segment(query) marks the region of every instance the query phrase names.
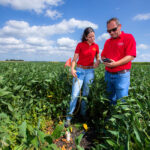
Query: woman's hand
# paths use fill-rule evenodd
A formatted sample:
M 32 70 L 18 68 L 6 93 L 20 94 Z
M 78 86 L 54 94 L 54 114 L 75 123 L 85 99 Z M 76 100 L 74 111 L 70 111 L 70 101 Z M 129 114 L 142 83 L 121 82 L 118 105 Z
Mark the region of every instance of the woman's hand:
M 99 66 L 100 62 L 100 60 L 98 60 L 94 63 L 93 67 L 96 68 Z
M 100 62 L 99 54 L 97 54 L 96 57 L 96 61 L 93 66 L 93 68 L 97 68 L 99 66 Z
M 75 52 L 74 57 L 72 61 L 71 68 L 71 73 L 73 76 L 73 77 L 77 78 L 76 70 L 74 68 L 77 60 L 79 56 L 79 55 L 80 54 L 76 53 Z
M 71 73 L 73 76 L 73 77 L 77 78 L 76 70 L 75 69 L 71 69 Z

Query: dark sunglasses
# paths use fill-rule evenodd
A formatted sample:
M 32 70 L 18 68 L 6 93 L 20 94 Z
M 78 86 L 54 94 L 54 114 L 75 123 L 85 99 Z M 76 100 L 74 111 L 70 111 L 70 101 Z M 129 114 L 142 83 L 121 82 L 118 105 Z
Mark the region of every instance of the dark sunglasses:
M 113 32 L 111 31 L 115 32 L 116 31 L 118 27 L 116 27 L 110 30 L 107 30 L 108 34 L 109 33 Z

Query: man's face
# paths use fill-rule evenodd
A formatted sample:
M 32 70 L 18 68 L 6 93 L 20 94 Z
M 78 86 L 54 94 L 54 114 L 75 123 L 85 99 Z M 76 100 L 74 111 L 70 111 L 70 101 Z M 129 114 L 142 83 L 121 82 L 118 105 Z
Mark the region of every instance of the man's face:
M 117 25 L 115 21 L 111 21 L 107 26 L 107 31 L 110 35 L 112 38 L 117 38 L 121 33 L 121 24 Z

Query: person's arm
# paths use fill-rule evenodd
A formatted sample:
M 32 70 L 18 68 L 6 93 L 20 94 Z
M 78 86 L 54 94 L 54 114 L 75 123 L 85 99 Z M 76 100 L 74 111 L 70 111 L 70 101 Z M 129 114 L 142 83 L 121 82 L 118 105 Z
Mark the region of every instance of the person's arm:
M 76 70 L 74 69 L 76 64 L 77 58 L 78 60 L 79 54 L 77 53 L 75 53 L 71 64 L 71 73 L 76 79 L 77 77 Z
M 96 56 L 96 61 L 93 66 L 95 68 L 99 66 L 100 62 L 99 52 Z
M 121 59 L 117 61 L 115 61 L 111 59 L 112 62 L 110 63 L 104 62 L 104 65 L 110 68 L 112 68 L 123 65 L 133 60 L 135 57 L 133 56 L 127 55 L 129 56 L 126 56 Z

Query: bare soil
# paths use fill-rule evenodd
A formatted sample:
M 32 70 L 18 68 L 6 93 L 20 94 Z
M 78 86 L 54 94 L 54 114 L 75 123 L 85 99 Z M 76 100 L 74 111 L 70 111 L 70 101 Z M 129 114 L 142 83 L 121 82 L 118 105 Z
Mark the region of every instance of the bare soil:
M 80 146 L 84 148 L 86 150 L 90 150 L 93 145 L 93 141 L 95 136 L 94 131 L 93 131 L 89 129 L 89 130 L 85 132 L 85 130 L 83 129 L 77 129 L 76 127 L 72 126 L 72 131 L 71 133 L 70 131 L 71 135 L 70 141 L 67 141 L 66 136 L 65 134 L 63 137 L 61 137 L 54 142 L 57 146 L 63 150 L 69 150 L 76 149 L 75 138 L 77 138 L 80 134 L 84 134 L 84 135 L 81 141 Z

